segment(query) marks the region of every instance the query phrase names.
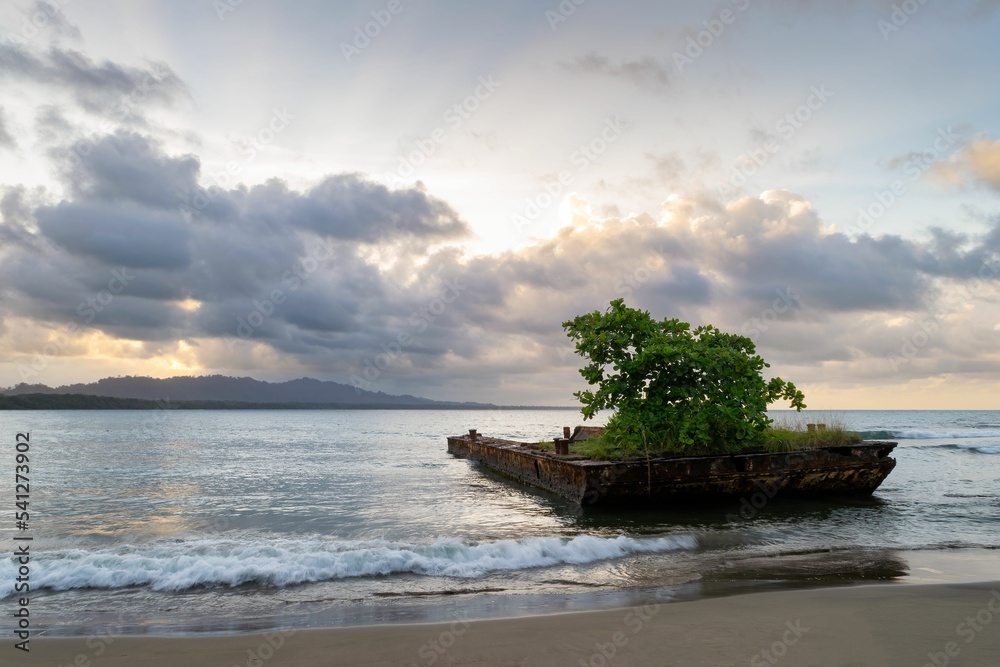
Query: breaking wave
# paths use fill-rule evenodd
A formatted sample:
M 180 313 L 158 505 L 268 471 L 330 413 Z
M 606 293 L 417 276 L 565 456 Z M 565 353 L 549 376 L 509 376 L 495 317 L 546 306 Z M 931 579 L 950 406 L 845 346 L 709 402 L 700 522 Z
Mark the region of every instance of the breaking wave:
M 985 454 L 1000 454 L 1000 444 L 975 444 L 968 443 L 964 444 L 954 444 L 940 445 L 939 448 L 948 449 Z
M 478 543 L 446 538 L 424 544 L 382 541 L 296 540 L 201 540 L 162 542 L 97 550 L 74 549 L 39 553 L 32 558 L 31 589 L 68 590 L 86 588 L 113 589 L 144 585 L 159 591 L 179 591 L 199 587 L 236 586 L 250 584 L 279 588 L 296 584 L 354 577 L 383 576 L 403 573 L 475 579 L 493 572 L 570 564 L 585 564 L 643 553 L 661 553 L 693 549 L 698 545 L 695 537 L 687 535 L 650 538 L 615 537 L 611 538 L 582 535 L 573 538 L 541 537 Z M 11 557 L 0 562 L 0 600 L 12 594 L 17 565 Z
M 1000 438 L 1000 430 L 981 430 L 951 431 L 905 430 L 885 430 L 863 431 L 857 432 L 861 437 L 867 440 L 906 439 L 956 439 L 985 438 L 989 437 Z

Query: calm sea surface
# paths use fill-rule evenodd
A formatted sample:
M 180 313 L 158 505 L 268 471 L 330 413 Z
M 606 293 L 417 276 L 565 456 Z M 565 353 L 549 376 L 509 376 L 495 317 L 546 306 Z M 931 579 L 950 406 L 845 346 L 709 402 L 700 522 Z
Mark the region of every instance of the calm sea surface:
M 50 635 L 108 631 L 133 633 L 226 632 L 290 626 L 325 626 L 540 613 L 793 586 L 870 581 L 923 581 L 1000 578 L 1000 411 L 828 412 L 807 419 L 840 423 L 871 438 L 898 440 L 897 467 L 873 498 L 835 502 L 770 502 L 758 510 L 741 503 L 680 510 L 586 513 L 562 499 L 503 482 L 472 463 L 447 455 L 445 437 L 477 427 L 481 433 L 519 439 L 548 439 L 580 421 L 578 411 L 104 411 L 0 412 L 2 436 L 0 503 L 14 509 L 14 434 L 30 431 L 30 530 L 16 531 L 12 511 L 0 512 L 0 537 L 10 546 L 14 535 L 31 535 L 31 627 Z M 0 559 L 0 607 L 13 606 L 17 564 L 8 556 Z M 12 616 L 4 612 L 0 627 L 9 631 Z

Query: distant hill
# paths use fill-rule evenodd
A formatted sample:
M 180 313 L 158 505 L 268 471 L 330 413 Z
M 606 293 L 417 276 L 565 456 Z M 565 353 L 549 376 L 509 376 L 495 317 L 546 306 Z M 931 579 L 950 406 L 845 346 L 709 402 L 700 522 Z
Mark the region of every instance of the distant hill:
M 71 394 L 36 394 L 0 395 L 0 410 L 212 410 L 240 410 L 309 409 L 313 410 L 336 409 L 405 409 L 409 410 L 428 409 L 432 410 L 449 409 L 481 409 L 481 404 L 439 404 L 433 403 L 416 405 L 394 404 L 377 404 L 299 403 L 256 403 L 202 400 L 190 401 L 168 401 Z
M 496 407 L 491 404 L 467 402 L 462 403 L 438 401 L 406 395 L 393 395 L 356 389 L 352 386 L 328 381 L 305 378 L 279 383 L 272 383 L 247 377 L 214 376 L 187 376 L 162 379 L 132 376 L 106 378 L 93 383 L 68 385 L 52 388 L 45 385 L 21 383 L 0 393 L 9 397 L 32 395 L 66 395 L 132 399 L 173 404 L 206 401 L 218 403 L 274 404 L 289 408 L 291 404 L 306 404 L 310 407 L 420 407 L 437 408 L 460 407 Z

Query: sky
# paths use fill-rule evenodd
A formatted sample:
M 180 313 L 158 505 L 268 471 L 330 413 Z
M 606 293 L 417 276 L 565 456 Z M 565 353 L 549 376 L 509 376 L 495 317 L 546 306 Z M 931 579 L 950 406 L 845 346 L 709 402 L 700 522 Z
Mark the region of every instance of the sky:
M 414 0 L 272 2 L 264 0 L 52 0 L 3 3 L 0 11 L 0 386 L 86 382 L 113 375 L 236 375 L 276 381 L 308 376 L 388 393 L 512 404 L 571 405 L 585 382 L 561 323 L 619 298 L 660 318 L 676 318 L 750 336 L 774 374 L 797 384 L 812 409 L 1000 409 L 1000 206 L 999 0 L 751 0 L 689 1 L 513 0 L 502 3 Z

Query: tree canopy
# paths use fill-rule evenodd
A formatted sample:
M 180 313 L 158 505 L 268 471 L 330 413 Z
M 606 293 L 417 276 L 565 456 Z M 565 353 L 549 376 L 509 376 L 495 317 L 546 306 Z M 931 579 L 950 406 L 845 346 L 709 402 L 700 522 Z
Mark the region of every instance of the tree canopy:
M 786 399 L 797 410 L 805 409 L 804 396 L 794 385 L 779 378 L 765 380 L 762 371 L 770 366 L 757 354 L 753 341 L 744 336 L 726 333 L 710 325 L 695 327 L 677 319 L 654 320 L 648 312 L 627 307 L 622 298 L 612 301 L 607 311 L 585 314 L 563 324 L 578 353 L 590 361 L 580 372 L 597 389 L 576 392 L 585 419 L 593 418 L 600 410 L 615 410 L 604 433 L 628 455 L 669 452 L 678 453 L 711 453 L 749 450 L 760 445 L 771 422 L 766 412 L 769 404 Z

